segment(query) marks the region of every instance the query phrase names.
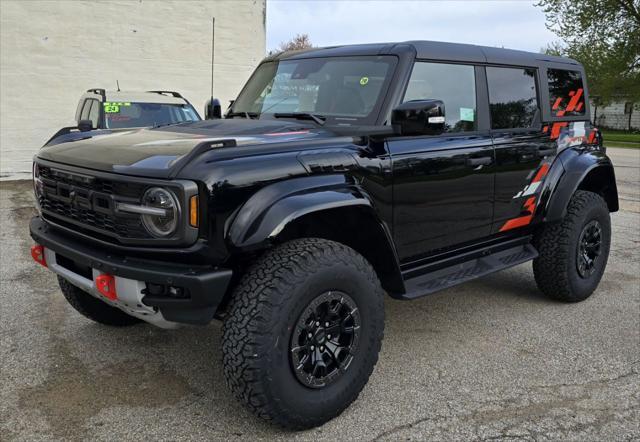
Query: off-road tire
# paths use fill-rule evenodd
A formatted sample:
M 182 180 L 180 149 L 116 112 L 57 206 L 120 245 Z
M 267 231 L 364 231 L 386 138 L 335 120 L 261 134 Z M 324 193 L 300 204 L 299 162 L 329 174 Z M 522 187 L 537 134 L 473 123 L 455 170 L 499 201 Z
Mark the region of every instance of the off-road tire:
M 610 247 L 611 235 L 610 215 L 606 202 L 596 193 L 580 190 L 575 192 L 568 205 L 566 216 L 561 221 L 545 225 L 539 233 L 534 237 L 534 243 L 540 255 L 533 261 L 534 276 L 538 287 L 547 296 L 566 302 L 577 302 L 587 299 L 597 287 L 605 270 Z M 597 221 L 601 227 L 602 233 L 602 241 L 600 255 L 595 264 L 594 272 L 588 277 L 582 277 L 577 268 L 579 240 L 583 229 L 593 220 Z
M 306 238 L 284 243 L 259 258 L 248 270 L 233 293 L 229 312 L 224 322 L 222 342 L 224 376 L 233 394 L 259 417 L 289 429 L 306 429 L 320 425 L 337 416 L 355 400 L 368 380 L 377 361 L 383 335 L 384 323 L 383 291 L 376 274 L 367 260 L 346 245 L 322 239 Z M 336 381 L 319 389 L 304 386 L 296 376 L 290 358 L 290 345 L 295 325 L 305 308 L 325 291 L 337 290 L 348 294 L 359 309 L 361 323 L 358 347 L 348 368 Z
M 61 277 L 58 277 L 59 286 L 65 298 L 74 309 L 87 318 L 104 325 L 113 326 L 128 326 L 140 323 L 141 320 L 125 313 L 119 309 L 111 306 L 104 302 L 96 298 L 70 283 Z

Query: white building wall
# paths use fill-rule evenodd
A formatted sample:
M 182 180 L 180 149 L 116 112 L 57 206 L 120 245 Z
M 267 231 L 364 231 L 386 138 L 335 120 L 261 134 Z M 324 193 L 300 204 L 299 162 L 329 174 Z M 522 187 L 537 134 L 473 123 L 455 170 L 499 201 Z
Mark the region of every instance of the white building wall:
M 633 111 L 630 115 L 625 113 L 625 101 L 617 101 L 605 106 L 599 106 L 597 109 L 597 113 L 593 103 L 591 103 L 591 108 L 592 120 L 595 116 L 594 124 L 600 127 L 604 128 L 622 130 L 629 130 L 629 119 L 631 116 L 631 130 L 640 130 L 640 103 L 634 103 Z
M 234 98 L 252 71 L 265 54 L 265 0 L 227 1 L 49 1 L 1 0 L 0 5 L 0 179 L 29 178 L 32 156 L 46 140 L 61 127 L 72 125 L 78 99 L 89 88 L 115 89 L 117 79 L 122 90 L 134 91 L 160 89 L 180 91 L 203 114 L 203 107 L 210 94 L 211 20 L 216 17 L 216 33 L 214 95 L 220 98 L 224 109 L 229 100 Z

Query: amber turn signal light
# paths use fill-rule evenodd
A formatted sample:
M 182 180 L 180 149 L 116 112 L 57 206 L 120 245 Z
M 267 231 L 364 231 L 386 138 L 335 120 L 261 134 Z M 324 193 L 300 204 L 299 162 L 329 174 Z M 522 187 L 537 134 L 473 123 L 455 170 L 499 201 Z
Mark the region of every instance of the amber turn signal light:
M 189 202 L 189 222 L 192 227 L 198 227 L 198 196 L 191 196 Z

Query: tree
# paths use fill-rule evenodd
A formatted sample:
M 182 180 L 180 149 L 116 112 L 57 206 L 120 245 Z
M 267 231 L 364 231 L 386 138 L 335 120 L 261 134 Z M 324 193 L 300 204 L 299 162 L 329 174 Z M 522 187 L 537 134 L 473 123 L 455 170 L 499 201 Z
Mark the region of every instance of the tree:
M 308 35 L 309 34 L 298 34 L 293 38 L 286 42 L 281 42 L 278 48 L 279 52 L 307 49 L 314 47 L 313 46 Z
M 633 0 L 540 0 L 537 6 L 541 6 L 547 18 L 547 27 L 561 37 L 564 42 L 551 45 L 545 52 L 557 55 L 567 55 L 581 62 L 585 68 L 589 81 L 591 96 L 596 100 L 596 104 L 608 104 L 615 95 L 625 95 L 632 101 L 640 100 L 640 1 Z

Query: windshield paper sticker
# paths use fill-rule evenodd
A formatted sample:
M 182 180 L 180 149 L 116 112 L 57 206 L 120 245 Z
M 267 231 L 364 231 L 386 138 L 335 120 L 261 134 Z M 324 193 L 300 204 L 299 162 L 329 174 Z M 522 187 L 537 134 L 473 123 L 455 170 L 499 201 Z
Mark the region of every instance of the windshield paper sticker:
M 120 107 L 126 106 L 130 106 L 132 104 L 129 102 L 104 102 L 103 105 L 105 114 L 106 113 L 119 113 L 120 111 Z
M 460 108 L 460 120 L 473 122 L 474 120 L 474 109 L 470 108 Z
M 362 76 L 360 80 L 360 85 L 364 86 L 368 84 L 369 80 L 369 78 L 365 76 Z

